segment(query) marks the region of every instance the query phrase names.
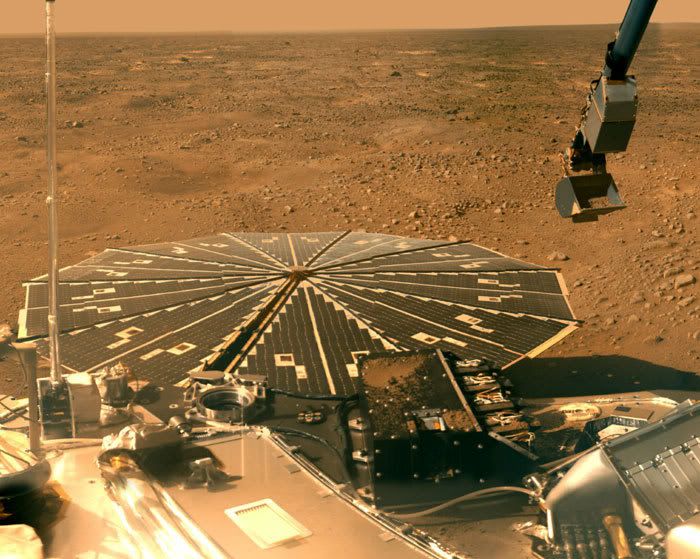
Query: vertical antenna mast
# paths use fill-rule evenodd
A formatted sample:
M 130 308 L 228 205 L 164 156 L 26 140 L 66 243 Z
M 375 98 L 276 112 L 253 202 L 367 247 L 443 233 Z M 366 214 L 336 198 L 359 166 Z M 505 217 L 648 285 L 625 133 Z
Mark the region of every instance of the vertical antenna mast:
M 58 308 L 58 241 L 57 190 L 56 135 L 56 56 L 54 18 L 54 0 L 46 0 L 46 51 L 47 55 L 46 68 L 47 122 L 48 195 L 47 200 L 48 211 L 49 259 L 48 282 L 48 326 L 51 367 L 51 380 L 56 383 L 62 380 L 59 344 Z

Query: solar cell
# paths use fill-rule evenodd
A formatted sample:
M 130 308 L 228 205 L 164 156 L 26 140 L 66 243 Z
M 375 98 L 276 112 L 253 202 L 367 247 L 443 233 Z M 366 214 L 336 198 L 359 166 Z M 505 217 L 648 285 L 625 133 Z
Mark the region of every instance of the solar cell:
M 232 372 L 264 374 L 272 386 L 293 392 L 347 395 L 357 390 L 357 358 L 368 353 L 437 347 L 467 359 L 486 358 L 504 367 L 526 355 L 535 355 L 576 328 L 564 285 L 557 271 L 524 262 L 469 243 L 436 241 L 360 232 L 325 232 L 317 233 L 229 233 L 181 241 L 110 250 L 62 270 L 59 292 L 61 338 L 64 367 L 77 371 L 91 371 L 119 360 L 131 366 L 139 377 L 162 383 L 178 383 L 192 370 L 216 365 Z M 47 334 L 47 288 L 44 276 L 26 283 L 26 304 L 20 315 L 20 338 L 41 338 Z M 44 358 L 49 353 L 45 339 L 38 346 Z

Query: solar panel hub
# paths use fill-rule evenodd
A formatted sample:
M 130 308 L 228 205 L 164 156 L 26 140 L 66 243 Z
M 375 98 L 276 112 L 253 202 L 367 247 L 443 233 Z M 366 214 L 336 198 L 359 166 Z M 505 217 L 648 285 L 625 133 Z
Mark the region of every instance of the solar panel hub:
M 312 270 L 304 266 L 290 266 L 288 270 L 288 275 L 291 279 L 301 281 L 306 278 L 312 274 Z

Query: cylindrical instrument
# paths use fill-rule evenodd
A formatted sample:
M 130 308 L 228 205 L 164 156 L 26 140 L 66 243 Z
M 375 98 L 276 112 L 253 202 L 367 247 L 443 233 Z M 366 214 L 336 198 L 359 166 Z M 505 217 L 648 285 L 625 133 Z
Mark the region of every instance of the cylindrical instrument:
M 54 0 L 46 0 L 46 51 L 47 55 L 46 68 L 47 122 L 47 154 L 48 176 L 48 193 L 47 200 L 49 228 L 48 309 L 48 327 L 51 368 L 51 378 L 55 383 L 59 383 L 62 377 L 59 344 L 58 305 L 58 232 L 57 197 L 56 129 L 56 53 L 54 19 Z
M 603 519 L 603 523 L 607 531 L 617 559 L 633 559 L 633 556 L 628 539 L 624 531 L 622 520 L 620 516 L 616 515 L 606 515 Z

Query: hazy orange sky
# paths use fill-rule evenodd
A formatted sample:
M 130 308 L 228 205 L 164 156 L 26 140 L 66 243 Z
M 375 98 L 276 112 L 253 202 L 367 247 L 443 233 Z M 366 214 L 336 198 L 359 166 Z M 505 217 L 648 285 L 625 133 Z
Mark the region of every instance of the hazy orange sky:
M 239 0 L 57 0 L 57 28 L 59 32 L 123 32 L 228 31 L 243 32 L 410 28 L 459 28 L 531 25 L 617 23 L 624 14 L 628 0 L 320 0 L 255 0 L 247 2 Z M 2 0 L 0 33 L 42 33 L 44 26 L 42 0 Z M 659 0 L 653 20 L 657 22 L 700 22 L 700 0 Z

